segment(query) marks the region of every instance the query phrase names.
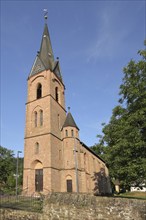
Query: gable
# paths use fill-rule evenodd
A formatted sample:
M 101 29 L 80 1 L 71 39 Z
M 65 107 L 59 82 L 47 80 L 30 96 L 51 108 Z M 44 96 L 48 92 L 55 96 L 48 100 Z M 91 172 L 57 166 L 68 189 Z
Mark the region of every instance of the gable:
M 32 68 L 29 76 L 31 76 L 41 72 L 45 70 L 45 68 L 42 62 L 39 57 L 38 55 L 35 60 Z

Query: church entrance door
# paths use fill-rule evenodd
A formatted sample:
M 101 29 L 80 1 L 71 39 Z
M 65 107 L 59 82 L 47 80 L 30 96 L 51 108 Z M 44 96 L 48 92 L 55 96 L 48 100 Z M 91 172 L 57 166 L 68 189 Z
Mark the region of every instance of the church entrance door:
M 36 169 L 35 172 L 35 191 L 38 192 L 43 191 L 43 169 Z
M 72 180 L 67 180 L 67 192 L 72 192 Z

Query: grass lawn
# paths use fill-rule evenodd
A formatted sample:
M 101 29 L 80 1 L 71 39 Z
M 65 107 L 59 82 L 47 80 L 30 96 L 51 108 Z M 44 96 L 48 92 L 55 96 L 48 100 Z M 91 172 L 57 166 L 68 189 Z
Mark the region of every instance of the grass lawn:
M 37 212 L 41 212 L 42 210 L 42 202 L 39 198 L 23 197 L 19 196 L 21 197 L 10 196 L 6 197 L 8 196 L 0 197 L 0 207 L 3 208 L 8 208 L 20 210 L 24 210 Z
M 130 192 L 122 193 L 116 196 L 118 197 L 129 198 L 138 199 L 142 199 L 146 200 L 146 192 L 134 191 L 135 192 Z

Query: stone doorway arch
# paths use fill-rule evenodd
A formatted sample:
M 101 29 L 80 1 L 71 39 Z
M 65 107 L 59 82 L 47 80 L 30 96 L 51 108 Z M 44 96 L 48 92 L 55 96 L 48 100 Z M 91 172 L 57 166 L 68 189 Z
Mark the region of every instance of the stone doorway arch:
M 67 192 L 72 192 L 73 191 L 72 182 L 72 176 L 71 175 L 67 175 L 66 178 L 66 186 Z
M 42 192 L 43 190 L 43 165 L 41 161 L 37 160 L 33 162 L 32 165 L 33 170 L 34 168 L 35 174 L 35 192 Z

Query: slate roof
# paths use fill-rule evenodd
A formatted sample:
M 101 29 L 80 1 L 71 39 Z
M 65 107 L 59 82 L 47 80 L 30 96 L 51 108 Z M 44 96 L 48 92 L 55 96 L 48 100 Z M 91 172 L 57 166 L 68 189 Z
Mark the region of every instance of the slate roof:
M 33 65 L 30 73 L 30 76 L 34 75 L 45 70 L 45 67 L 42 62 L 38 55 L 36 57 Z
M 61 81 L 62 83 L 62 78 L 58 59 L 56 62 L 54 59 L 53 51 L 52 49 L 50 37 L 47 24 L 45 23 L 44 31 L 43 32 L 42 39 L 41 43 L 40 50 L 37 55 L 35 59 L 34 63 L 30 72 L 29 77 L 30 77 L 45 70 L 46 70 L 50 69 L 51 71 L 55 73 L 55 74 Z
M 76 124 L 70 112 L 69 111 L 66 117 L 65 124 L 64 122 L 63 128 L 66 127 L 74 127 L 78 129 L 79 131 L 79 129 Z
M 47 24 L 45 24 L 44 30 L 41 43 L 40 51 L 39 56 L 43 63 L 46 69 L 50 69 L 52 72 L 54 68 L 54 57 L 52 48 L 50 38 Z
M 58 78 L 62 81 L 62 77 L 61 72 L 59 61 L 57 61 L 59 60 L 55 61 L 55 65 L 53 71 Z

